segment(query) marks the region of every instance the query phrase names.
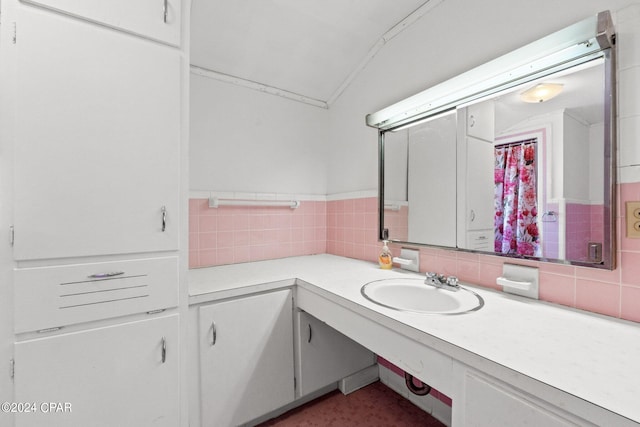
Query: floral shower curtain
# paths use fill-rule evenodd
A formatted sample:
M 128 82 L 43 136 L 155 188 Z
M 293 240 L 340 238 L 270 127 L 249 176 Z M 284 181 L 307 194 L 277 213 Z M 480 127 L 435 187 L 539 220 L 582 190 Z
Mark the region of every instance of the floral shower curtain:
M 494 201 L 495 211 L 494 223 L 495 229 L 495 252 L 509 254 L 515 254 L 536 256 L 540 254 L 540 238 L 537 223 L 536 160 L 535 139 L 495 148 L 495 167 L 494 171 L 495 193 Z

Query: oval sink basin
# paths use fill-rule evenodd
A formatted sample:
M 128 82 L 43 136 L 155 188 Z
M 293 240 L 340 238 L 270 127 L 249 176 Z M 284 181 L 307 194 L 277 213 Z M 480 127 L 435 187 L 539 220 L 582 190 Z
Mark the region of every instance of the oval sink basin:
M 362 296 L 378 305 L 396 310 L 428 314 L 462 314 L 467 312 L 479 310 L 484 304 L 484 300 L 476 293 L 463 287 L 456 291 L 438 288 L 424 283 L 424 279 L 414 278 L 395 278 L 373 281 L 366 284 L 361 288 Z

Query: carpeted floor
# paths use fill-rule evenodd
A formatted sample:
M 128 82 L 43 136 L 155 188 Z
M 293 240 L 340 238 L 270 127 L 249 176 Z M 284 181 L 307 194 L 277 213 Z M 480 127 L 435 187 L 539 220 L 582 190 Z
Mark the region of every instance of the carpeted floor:
M 350 427 L 355 426 L 378 427 L 409 427 L 413 426 L 430 427 L 443 427 L 443 424 L 380 382 L 376 382 L 346 396 L 337 390 L 260 425 L 259 427 L 273 426 L 282 427 L 304 426 L 331 427 Z

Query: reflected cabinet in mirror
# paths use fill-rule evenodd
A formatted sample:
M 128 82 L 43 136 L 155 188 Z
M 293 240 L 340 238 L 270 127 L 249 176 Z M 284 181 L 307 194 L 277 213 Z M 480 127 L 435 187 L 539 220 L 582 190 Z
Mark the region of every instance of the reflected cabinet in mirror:
M 613 269 L 615 265 L 615 54 L 613 29 L 608 11 L 583 21 L 378 112 L 367 116 L 367 124 L 379 128 L 380 188 L 380 237 L 396 242 L 424 245 Z

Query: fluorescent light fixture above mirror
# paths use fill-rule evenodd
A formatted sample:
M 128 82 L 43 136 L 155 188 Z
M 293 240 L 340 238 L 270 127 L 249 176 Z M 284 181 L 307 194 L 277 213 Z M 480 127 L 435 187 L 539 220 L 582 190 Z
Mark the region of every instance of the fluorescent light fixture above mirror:
M 453 108 L 457 105 L 468 103 L 495 93 L 512 88 L 589 61 L 602 55 L 603 50 L 611 47 L 613 43 L 613 25 L 610 13 L 606 11 L 579 22 L 505 55 L 372 114 L 366 115 L 366 125 L 383 130 L 388 130 Z

